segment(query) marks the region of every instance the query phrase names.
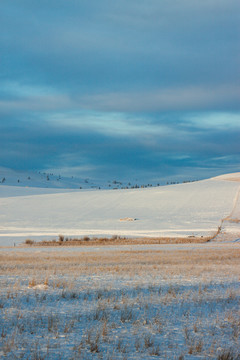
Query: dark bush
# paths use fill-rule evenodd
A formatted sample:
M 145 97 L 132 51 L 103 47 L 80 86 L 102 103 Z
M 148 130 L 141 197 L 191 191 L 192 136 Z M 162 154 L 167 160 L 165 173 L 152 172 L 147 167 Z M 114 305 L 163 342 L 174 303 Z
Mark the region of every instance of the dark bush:
M 64 236 L 63 235 L 59 235 L 59 242 L 63 242 L 64 240 Z
M 34 243 L 34 241 L 30 239 L 26 239 L 25 242 L 25 244 L 29 245 L 33 245 Z

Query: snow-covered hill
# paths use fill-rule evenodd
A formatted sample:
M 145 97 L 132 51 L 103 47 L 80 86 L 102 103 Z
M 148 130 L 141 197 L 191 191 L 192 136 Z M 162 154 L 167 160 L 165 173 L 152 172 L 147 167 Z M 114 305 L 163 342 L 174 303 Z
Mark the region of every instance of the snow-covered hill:
M 221 220 L 229 215 L 238 201 L 238 197 L 240 173 L 223 177 L 210 179 L 192 183 L 139 189 L 107 190 L 86 190 L 46 189 L 9 186 L 2 184 L 0 188 L 0 245 L 6 245 L 21 241 L 27 237 L 40 239 L 45 236 L 49 238 L 56 237 L 60 234 L 68 236 L 99 235 L 154 236 L 204 236 L 213 234 L 221 223 Z
M 0 185 L 16 186 L 21 187 L 30 187 L 51 188 L 74 189 L 78 189 L 82 188 L 85 189 L 94 188 L 98 188 L 102 186 L 106 187 L 106 184 L 102 182 L 96 182 L 88 178 L 79 178 L 72 176 L 62 176 L 47 172 L 22 171 L 18 171 L 0 167 Z
M 120 180 L 118 179 L 103 179 L 81 178 L 74 176 L 64 176 L 47 172 L 33 171 L 18 171 L 1 167 L 0 168 L 0 188 L 2 184 L 3 185 L 23 187 L 36 187 L 54 189 L 116 189 L 129 188 L 150 187 L 154 186 L 159 185 L 159 180 L 155 180 L 150 184 L 146 182 L 135 179 Z M 164 179 L 161 179 L 161 185 L 168 183 L 174 183 L 176 182 Z

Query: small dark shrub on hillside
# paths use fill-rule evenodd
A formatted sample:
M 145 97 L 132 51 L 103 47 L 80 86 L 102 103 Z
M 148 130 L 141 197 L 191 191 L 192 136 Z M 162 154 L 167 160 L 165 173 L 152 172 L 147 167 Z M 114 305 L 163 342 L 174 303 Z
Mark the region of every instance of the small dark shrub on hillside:
M 63 242 L 64 240 L 64 236 L 63 235 L 59 235 L 59 242 Z
M 33 245 L 34 243 L 34 241 L 30 239 L 26 239 L 25 242 L 25 244 L 29 245 Z
M 85 241 L 89 241 L 91 239 L 87 236 L 86 236 L 82 239 Z

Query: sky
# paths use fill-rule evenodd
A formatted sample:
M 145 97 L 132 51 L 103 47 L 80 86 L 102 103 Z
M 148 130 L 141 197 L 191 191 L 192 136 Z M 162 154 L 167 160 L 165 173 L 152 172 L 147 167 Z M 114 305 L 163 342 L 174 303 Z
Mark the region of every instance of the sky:
M 151 181 L 166 178 L 172 179 L 205 178 L 219 174 L 240 171 L 240 0 L 86 0 L 0 0 L 0 166 L 18 170 L 47 170 L 64 175 L 95 178 L 144 179 Z

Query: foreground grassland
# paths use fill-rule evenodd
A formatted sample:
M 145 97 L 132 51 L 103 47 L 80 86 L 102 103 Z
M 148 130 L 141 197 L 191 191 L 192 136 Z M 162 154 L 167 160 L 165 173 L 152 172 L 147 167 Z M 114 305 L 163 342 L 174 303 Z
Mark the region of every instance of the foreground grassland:
M 76 247 L 7 249 L 1 250 L 0 259 L 1 270 L 0 283 L 0 357 L 7 359 L 108 359 L 208 359 L 229 360 L 240 359 L 240 289 L 239 285 L 240 263 L 240 248 L 238 244 L 214 245 L 208 243 L 197 246 L 188 244 L 182 245 L 169 245 L 168 249 L 158 246 L 126 247 L 122 246 L 77 248 Z

